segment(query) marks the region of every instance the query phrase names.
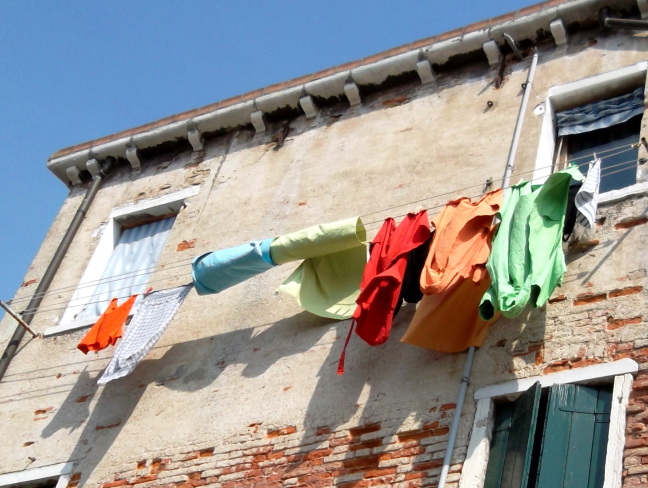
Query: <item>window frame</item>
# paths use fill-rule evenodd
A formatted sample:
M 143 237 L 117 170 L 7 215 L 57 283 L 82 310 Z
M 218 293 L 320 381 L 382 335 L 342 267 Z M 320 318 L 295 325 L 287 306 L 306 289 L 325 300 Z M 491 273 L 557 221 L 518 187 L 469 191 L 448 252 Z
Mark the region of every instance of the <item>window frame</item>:
M 177 214 L 184 204 L 186 199 L 196 195 L 201 189 L 197 186 L 190 187 L 161 197 L 144 200 L 136 203 L 114 208 L 109 215 L 108 220 L 101 228 L 101 236 L 97 245 L 79 282 L 57 324 L 45 329 L 42 336 L 46 337 L 76 330 L 93 325 L 99 316 L 76 321 L 75 316 L 83 309 L 93 294 L 95 287 L 87 285 L 100 279 L 120 236 L 122 222 L 131 222 L 140 215 L 155 215 L 164 216 L 173 213 Z
M 466 457 L 462 471 L 459 488 L 483 488 L 490 451 L 490 444 L 494 419 L 496 399 L 512 400 L 537 382 L 544 388 L 559 384 L 574 383 L 572 384 L 613 383 L 612 401 L 605 466 L 604 488 L 620 488 L 622 483 L 623 455 L 625 444 L 626 410 L 634 376 L 638 371 L 638 365 L 634 360 L 627 358 L 612 362 L 600 364 L 533 377 L 518 379 L 481 388 L 475 391 L 476 409 Z
M 58 478 L 56 488 L 66 488 L 71 480 L 73 464 L 72 462 L 65 462 L 52 465 L 4 474 L 0 474 L 0 487 L 31 482 Z
M 648 61 L 643 61 L 636 64 L 605 73 L 549 88 L 545 102 L 537 106 L 534 113 L 543 117 L 533 175 L 533 181 L 540 183 L 544 182 L 555 170 L 555 153 L 558 140 L 556 127 L 555 114 L 559 111 L 619 95 L 641 85 L 644 85 L 644 95 L 648 90 L 647 78 L 648 74 Z M 599 194 L 599 204 L 617 201 L 629 196 L 648 192 L 648 175 L 641 176 L 641 170 L 638 168 L 634 184 L 623 188 L 609 191 Z M 640 138 L 646 135 L 641 129 Z

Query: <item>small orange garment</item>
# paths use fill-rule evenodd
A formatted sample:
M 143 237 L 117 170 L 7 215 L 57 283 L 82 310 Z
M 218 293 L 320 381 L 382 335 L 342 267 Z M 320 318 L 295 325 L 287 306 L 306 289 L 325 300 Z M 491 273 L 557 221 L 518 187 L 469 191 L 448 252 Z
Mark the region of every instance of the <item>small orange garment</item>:
M 117 305 L 118 298 L 113 298 L 105 311 L 87 333 L 77 346 L 85 355 L 90 351 L 98 351 L 104 349 L 110 345 L 114 345 L 118 339 L 122 337 L 122 328 L 138 295 L 133 295 L 121 305 Z
M 471 279 L 463 279 L 453 288 L 445 293 L 430 295 L 424 295 L 419 303 L 409 326 L 401 341 L 410 344 L 447 353 L 461 352 L 471 346 L 480 347 L 485 339 L 489 326 L 499 318 L 499 313 L 489 321 L 482 320 L 479 316 L 478 306 L 483 295 L 490 285 L 490 278 L 484 268 L 481 279 L 476 282 Z
M 462 351 L 471 346 L 481 346 L 489 326 L 498 319 L 499 315 L 488 321 L 480 319 L 478 308 L 483 294 L 490 287 L 490 278 L 485 266 L 490 252 L 492 238 L 496 227 L 493 223 L 494 216 L 500 210 L 503 190 L 499 189 L 488 193 L 475 203 L 465 197 L 449 202 L 440 214 L 433 219 L 435 234 L 421 276 L 420 283 L 424 296 L 417 308 L 411 323 L 401 341 L 414 345 L 449 353 Z
M 441 212 L 431 221 L 436 231 L 421 276 L 421 290 L 427 295 L 443 293 L 455 285 L 461 280 L 472 276 L 477 267 L 484 266 L 490 253 L 490 243 L 494 229 L 493 220 L 495 213 L 499 211 L 502 201 L 502 190 L 498 189 L 484 195 L 480 200 L 473 202 L 466 196 L 448 203 Z

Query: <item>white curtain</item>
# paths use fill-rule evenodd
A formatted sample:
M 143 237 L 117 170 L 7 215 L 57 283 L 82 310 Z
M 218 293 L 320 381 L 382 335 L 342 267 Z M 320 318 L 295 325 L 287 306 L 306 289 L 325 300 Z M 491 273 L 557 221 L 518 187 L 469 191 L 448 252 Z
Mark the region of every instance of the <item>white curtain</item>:
M 101 278 L 87 304 L 77 316 L 76 320 L 92 319 L 102 314 L 113 297 L 125 298 L 146 291 L 146 285 L 156 263 L 175 218 L 172 217 L 150 223 L 122 230 L 120 236 Z

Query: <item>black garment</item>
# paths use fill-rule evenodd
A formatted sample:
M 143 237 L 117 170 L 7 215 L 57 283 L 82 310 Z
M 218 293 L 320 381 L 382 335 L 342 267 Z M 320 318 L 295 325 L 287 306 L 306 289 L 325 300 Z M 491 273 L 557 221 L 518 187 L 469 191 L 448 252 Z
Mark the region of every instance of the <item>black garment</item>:
M 575 225 L 578 211 L 575 204 L 575 198 L 582 185 L 582 182 L 572 182 L 572 183 L 569 189 L 568 200 L 565 215 L 565 219 L 563 231 L 563 241 L 567 242 L 572 233 Z
M 408 303 L 417 303 L 422 299 L 423 294 L 420 288 L 420 278 L 429 250 L 434 232 L 432 231 L 429 238 L 422 244 L 409 252 L 407 258 L 407 266 L 404 274 L 402 286 L 399 298 L 393 315 L 397 314 L 404 301 Z

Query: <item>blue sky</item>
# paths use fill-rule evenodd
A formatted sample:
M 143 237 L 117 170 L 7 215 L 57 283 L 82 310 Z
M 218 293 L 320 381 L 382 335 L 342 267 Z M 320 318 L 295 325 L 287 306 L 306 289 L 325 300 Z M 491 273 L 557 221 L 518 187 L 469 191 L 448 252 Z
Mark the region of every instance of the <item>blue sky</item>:
M 484 0 L 370 1 L 313 0 L 307 1 L 171 1 L 167 0 L 98 2 L 60 0 L 55 2 L 0 0 L 0 143 L 2 148 L 0 218 L 0 300 L 12 298 L 69 190 L 45 168 L 48 157 L 57 150 L 265 86 L 333 66 L 533 4 L 530 0 Z

